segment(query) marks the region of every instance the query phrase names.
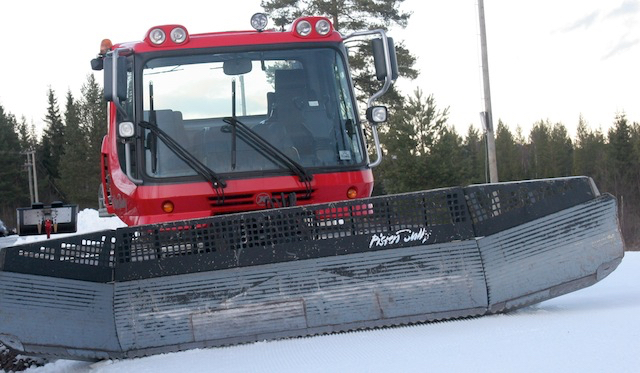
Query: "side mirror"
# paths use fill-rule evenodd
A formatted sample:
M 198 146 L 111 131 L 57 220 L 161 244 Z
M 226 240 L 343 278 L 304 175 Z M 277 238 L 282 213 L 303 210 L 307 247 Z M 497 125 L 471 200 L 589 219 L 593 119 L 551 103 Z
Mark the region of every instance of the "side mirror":
M 388 113 L 388 109 L 384 106 L 372 106 L 367 109 L 366 113 L 366 117 L 369 122 L 373 124 L 379 124 L 387 121 Z
M 127 62 L 126 57 L 116 56 L 115 71 L 114 70 L 113 55 L 108 55 L 103 59 L 104 75 L 104 96 L 105 100 L 119 103 L 125 100 L 127 95 Z
M 389 54 L 388 56 L 391 68 L 391 74 L 388 74 L 386 70 L 386 56 L 383 45 L 383 38 L 373 39 L 372 42 L 372 48 L 376 73 L 376 78 L 380 81 L 385 80 L 385 77 L 390 76 L 390 80 L 396 80 L 398 76 L 398 68 L 396 54 L 393 39 L 387 36 Z
M 92 70 L 96 71 L 100 71 L 103 70 L 103 65 L 104 61 L 103 57 L 100 57 L 100 56 L 91 60 L 91 66 Z

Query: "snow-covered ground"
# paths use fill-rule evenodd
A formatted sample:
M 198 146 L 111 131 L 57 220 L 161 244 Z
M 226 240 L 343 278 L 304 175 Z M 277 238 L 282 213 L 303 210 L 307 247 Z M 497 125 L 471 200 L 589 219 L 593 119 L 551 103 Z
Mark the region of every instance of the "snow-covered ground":
M 628 252 L 618 269 L 607 278 L 592 287 L 508 314 L 403 327 L 248 344 L 230 347 L 187 351 L 128 360 L 93 363 L 59 360 L 38 368 L 30 368 L 27 372 L 111 373 L 120 372 L 408 372 L 486 372 L 490 371 L 511 372 L 640 372 L 640 252 Z M 123 225 L 117 218 L 99 219 L 96 212 L 85 210 L 81 212 L 79 231 L 86 231 L 113 228 Z

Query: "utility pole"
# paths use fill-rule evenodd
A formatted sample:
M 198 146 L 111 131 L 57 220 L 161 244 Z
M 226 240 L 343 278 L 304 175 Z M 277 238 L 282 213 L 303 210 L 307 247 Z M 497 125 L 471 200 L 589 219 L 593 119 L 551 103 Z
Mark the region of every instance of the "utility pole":
M 30 201 L 33 206 L 34 199 L 33 186 L 31 167 L 30 160 L 30 153 L 25 153 L 27 157 L 27 162 L 25 163 L 25 167 L 28 174 L 28 178 L 30 197 Z
M 483 126 L 485 130 L 489 168 L 489 181 L 492 183 L 498 183 L 497 161 L 496 157 L 495 140 L 493 126 L 489 77 L 488 58 L 487 47 L 486 28 L 484 10 L 484 0 L 478 0 L 479 25 L 480 29 L 481 50 L 483 81 L 485 110 L 480 113 Z
M 32 164 L 33 178 L 34 186 L 35 202 L 39 202 L 38 189 L 38 185 L 36 168 L 36 164 L 35 151 L 31 150 Z
M 35 151 L 31 150 L 24 153 L 27 157 L 27 161 L 25 164 L 27 170 L 29 183 L 29 187 L 31 203 L 32 205 L 36 202 L 39 202 L 38 188 L 37 179 L 36 166 Z

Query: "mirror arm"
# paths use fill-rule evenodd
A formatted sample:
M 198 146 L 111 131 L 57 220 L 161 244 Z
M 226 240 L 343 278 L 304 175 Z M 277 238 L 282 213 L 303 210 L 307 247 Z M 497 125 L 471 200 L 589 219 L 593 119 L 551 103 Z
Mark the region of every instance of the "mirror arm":
M 386 76 L 384 82 L 383 87 L 378 91 L 371 96 L 368 100 L 367 107 L 373 106 L 374 101 L 378 99 L 388 91 L 391 86 L 392 82 L 392 75 L 390 54 L 389 47 L 386 34 L 384 30 L 380 29 L 375 30 L 356 32 L 350 34 L 344 37 L 343 41 L 356 37 L 369 36 L 374 35 L 378 35 L 382 40 L 382 44 L 385 57 Z
M 367 104 L 367 108 L 372 107 L 375 101 L 385 94 L 391 86 L 392 82 L 392 75 L 390 53 L 386 34 L 384 30 L 380 29 L 376 29 L 376 30 L 357 32 L 352 33 L 343 38 L 343 42 L 355 37 L 379 35 L 382 40 L 382 42 L 385 58 L 386 75 L 382 88 L 371 96 L 368 100 Z M 374 168 L 380 164 L 382 160 L 382 151 L 376 124 L 374 123 L 370 123 L 375 146 L 376 160 L 368 164 L 369 168 Z
M 367 165 L 371 168 L 377 167 L 377 166 L 381 164 L 382 158 L 382 151 L 378 133 L 377 128 L 377 124 L 371 123 L 371 127 L 375 146 L 376 154 L 376 160 L 373 162 L 371 162 Z

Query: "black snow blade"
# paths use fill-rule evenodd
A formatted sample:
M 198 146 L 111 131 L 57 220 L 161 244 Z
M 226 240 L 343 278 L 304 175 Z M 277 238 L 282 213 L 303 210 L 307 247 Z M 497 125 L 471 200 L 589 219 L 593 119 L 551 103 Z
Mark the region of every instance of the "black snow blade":
M 0 341 L 23 353 L 82 359 L 117 358 L 270 339 L 494 313 L 529 305 L 594 284 L 615 269 L 622 258 L 624 249 L 618 225 L 616 202 L 611 195 L 600 195 L 590 178 L 578 177 L 450 188 L 341 202 L 269 210 L 105 231 L 29 244 L 0 250 Z

